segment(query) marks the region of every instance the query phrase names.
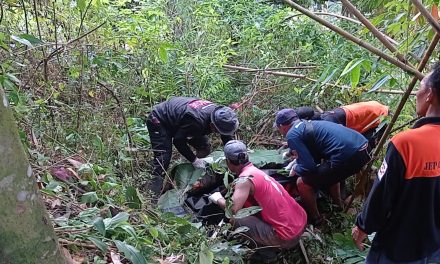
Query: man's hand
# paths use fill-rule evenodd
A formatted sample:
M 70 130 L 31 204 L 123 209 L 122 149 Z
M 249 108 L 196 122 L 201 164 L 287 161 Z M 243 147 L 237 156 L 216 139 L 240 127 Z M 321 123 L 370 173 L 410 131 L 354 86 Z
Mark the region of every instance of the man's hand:
M 289 151 L 283 152 L 282 156 L 284 160 L 291 160 L 292 158 L 292 154 L 290 150 Z
M 218 204 L 218 201 L 223 198 L 222 194 L 219 192 L 215 192 L 209 196 L 208 199 L 215 204 Z
M 358 249 L 361 251 L 365 250 L 364 249 L 363 241 L 367 236 L 368 235 L 356 226 L 352 228 L 352 237 L 353 241 Z
M 195 168 L 204 169 L 206 168 L 206 165 L 204 160 L 197 158 L 192 162 L 192 164 Z
M 293 161 L 292 161 L 285 167 L 284 168 L 289 171 L 289 176 L 292 177 L 296 175 L 295 168 L 297 164 L 297 162 L 295 158 Z

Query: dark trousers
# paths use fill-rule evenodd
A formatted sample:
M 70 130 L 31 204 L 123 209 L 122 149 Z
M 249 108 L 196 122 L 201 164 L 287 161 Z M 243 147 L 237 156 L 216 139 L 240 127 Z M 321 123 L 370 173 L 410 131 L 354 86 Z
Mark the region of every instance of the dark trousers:
M 334 167 L 331 166 L 330 162 L 324 162 L 318 166 L 317 171 L 313 173 L 303 176 L 302 179 L 306 184 L 319 188 L 325 188 L 345 180 L 347 178 L 357 173 L 367 164 L 370 159 L 367 149 L 357 152 L 345 162 Z
M 153 113 L 150 113 L 147 120 L 147 128 L 149 132 L 150 143 L 154 156 L 152 163 L 152 180 L 147 184 L 147 188 L 152 191 L 156 195 L 160 195 L 163 187 L 163 181 L 164 175 L 169 167 L 172 155 L 172 145 L 173 139 L 165 127 L 161 123 L 159 119 L 155 117 Z M 195 148 L 197 158 L 205 158 L 211 151 L 211 145 L 208 137 L 206 136 L 196 137 L 188 140 L 188 144 Z
M 169 166 L 171 160 L 172 154 L 172 138 L 167 132 L 167 130 L 154 115 L 155 114 L 150 113 L 147 120 L 147 128 L 149 132 L 150 142 L 151 147 L 153 151 L 154 157 L 152 164 L 152 180 L 147 184 L 147 188 L 153 192 L 157 197 L 161 193 L 163 186 L 163 176 Z
M 383 251 L 370 249 L 370 250 L 366 259 L 365 263 L 368 264 L 392 264 L 396 263 L 407 264 L 421 264 L 436 263 L 440 263 L 440 249 L 436 251 L 428 257 L 425 257 L 419 260 L 407 262 L 400 262 L 402 261 L 396 262 L 391 260 L 387 257 Z
M 234 230 L 241 226 L 245 226 L 249 228 L 249 230 L 243 233 L 242 238 L 250 242 L 250 246 L 255 248 L 259 247 L 270 246 L 284 248 L 291 248 L 297 245 L 301 237 L 302 231 L 298 236 L 293 238 L 289 240 L 282 240 L 276 233 L 272 226 L 262 220 L 258 217 L 254 216 L 250 216 L 239 219 L 234 219 Z

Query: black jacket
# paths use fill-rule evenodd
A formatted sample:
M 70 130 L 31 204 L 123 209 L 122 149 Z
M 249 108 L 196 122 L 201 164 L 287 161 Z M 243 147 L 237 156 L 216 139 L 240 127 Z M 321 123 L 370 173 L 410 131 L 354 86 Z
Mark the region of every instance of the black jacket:
M 153 109 L 153 113 L 159 120 L 162 126 L 166 128 L 169 136 L 173 138 L 173 143 L 182 155 L 192 163 L 196 158 L 195 154 L 191 150 L 188 144 L 188 139 L 200 137 L 207 135 L 211 133 L 210 122 L 211 124 L 211 113 L 219 106 L 209 101 L 196 98 L 186 97 L 174 97 L 169 100 L 156 105 Z M 224 145 L 225 144 L 233 138 L 230 136 L 220 135 Z
M 402 132 L 393 137 L 388 147 L 386 155 L 362 212 L 357 218 L 356 225 L 366 233 L 377 232 L 372 244 L 372 249 L 385 252 L 388 258 L 396 262 L 406 262 L 419 260 L 429 256 L 440 247 L 440 120 L 440 116 L 431 118 L 423 118 L 416 123 L 414 129 Z

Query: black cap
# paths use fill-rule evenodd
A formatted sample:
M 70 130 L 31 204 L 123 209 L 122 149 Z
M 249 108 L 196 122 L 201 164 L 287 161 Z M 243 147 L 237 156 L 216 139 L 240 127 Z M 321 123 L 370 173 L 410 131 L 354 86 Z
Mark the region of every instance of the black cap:
M 278 112 L 276 116 L 275 124 L 274 125 L 276 126 L 285 125 L 290 123 L 298 119 L 298 116 L 294 109 L 286 108 L 288 109 L 283 109 Z
M 231 108 L 223 106 L 218 106 L 211 114 L 211 121 L 220 134 L 225 135 L 229 135 L 229 136 L 233 135 L 238 128 L 239 124 L 239 122 L 236 114 Z

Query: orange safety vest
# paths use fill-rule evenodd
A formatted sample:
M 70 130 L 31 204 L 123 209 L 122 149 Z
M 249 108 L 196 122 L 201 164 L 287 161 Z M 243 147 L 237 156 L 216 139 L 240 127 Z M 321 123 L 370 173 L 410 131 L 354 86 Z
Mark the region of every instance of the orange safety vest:
M 388 106 L 383 105 L 376 101 L 366 101 L 368 102 L 363 102 L 352 104 L 345 106 L 340 106 L 344 111 L 346 115 L 346 127 L 350 128 L 359 132 L 363 133 L 373 128 L 378 126 L 381 121 L 379 117 L 388 115 Z

